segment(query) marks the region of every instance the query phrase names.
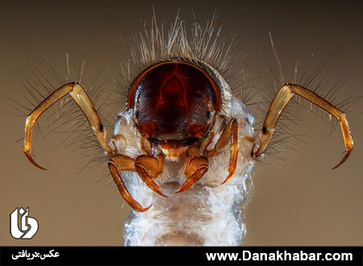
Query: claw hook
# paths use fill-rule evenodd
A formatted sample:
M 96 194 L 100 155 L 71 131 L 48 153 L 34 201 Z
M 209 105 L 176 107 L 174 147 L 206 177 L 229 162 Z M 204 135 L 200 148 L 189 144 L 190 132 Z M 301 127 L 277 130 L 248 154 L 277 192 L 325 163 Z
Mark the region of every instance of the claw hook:
M 24 151 L 25 154 L 27 158 L 33 165 L 42 170 L 47 170 L 47 169 L 42 167 L 38 164 L 37 164 L 29 153 L 29 151 Z

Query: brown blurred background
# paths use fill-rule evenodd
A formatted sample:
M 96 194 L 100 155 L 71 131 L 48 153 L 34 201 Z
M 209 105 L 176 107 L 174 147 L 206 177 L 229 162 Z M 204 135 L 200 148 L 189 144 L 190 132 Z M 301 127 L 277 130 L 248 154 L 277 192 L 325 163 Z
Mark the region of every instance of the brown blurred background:
M 140 32 L 144 21 L 150 25 L 153 6 L 159 19 L 164 20 L 168 24 L 173 21 L 179 7 L 181 17 L 191 25 L 194 11 L 196 17 L 202 24 L 213 15 L 215 9 L 218 13 L 217 26 L 221 25 L 225 34 L 232 33 L 236 35 L 234 48 L 244 50 L 252 64 L 250 76 L 268 79 L 265 70 L 267 66 L 266 61 L 276 65 L 269 38 L 271 32 L 284 69 L 286 81 L 293 80 L 295 62 L 300 59 L 299 68 L 304 69 L 312 53 L 315 52 L 312 68 L 323 65 L 331 56 L 334 66 L 325 79 L 333 87 L 349 70 L 351 74 L 341 87 L 336 99 L 338 103 L 350 96 L 357 97 L 362 95 L 363 51 L 363 1 L 357 1 L 119 1 L 2 1 L 0 5 L 0 89 L 4 103 L 1 107 L 0 202 L 0 245 L 123 245 L 122 229 L 130 209 L 124 204 L 108 174 L 106 162 L 98 167 L 91 165 L 78 174 L 89 160 L 72 147 L 68 148 L 63 145 L 53 150 L 65 137 L 61 134 L 49 134 L 45 139 L 39 135 L 36 142 L 36 160 L 49 171 L 42 171 L 29 164 L 22 152 L 22 141 L 25 117 L 13 115 L 17 112 L 11 106 L 17 105 L 3 95 L 14 99 L 24 106 L 31 107 L 24 96 L 26 92 L 20 81 L 17 72 L 31 75 L 28 61 L 35 61 L 34 56 L 47 59 L 54 69 L 62 75 L 66 72 L 66 52 L 75 70 L 82 59 L 86 61 L 85 78 L 93 79 L 110 60 L 122 62 L 130 57 L 124 42 L 132 42 L 132 36 Z M 362 161 L 363 137 L 362 114 L 363 110 L 361 101 L 350 107 L 347 115 L 356 144 L 354 152 L 344 165 L 335 170 L 330 169 L 341 159 L 344 148 L 339 126 L 331 133 L 332 125 L 326 115 L 315 115 L 302 108 L 301 116 L 303 120 L 302 130 L 297 127 L 293 130 L 303 137 L 307 144 L 296 141 L 297 150 L 284 153 L 289 160 L 262 160 L 254 169 L 255 192 L 246 212 L 246 221 L 248 233 L 246 245 L 363 245 L 363 166 Z M 17 207 L 30 207 L 29 215 L 39 221 L 39 230 L 32 240 L 14 240 L 10 234 L 9 223 L 10 213 Z

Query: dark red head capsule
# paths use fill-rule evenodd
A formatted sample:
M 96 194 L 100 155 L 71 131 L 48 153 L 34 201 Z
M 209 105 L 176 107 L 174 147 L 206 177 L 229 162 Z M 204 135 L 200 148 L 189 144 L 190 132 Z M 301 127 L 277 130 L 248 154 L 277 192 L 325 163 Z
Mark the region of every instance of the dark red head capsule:
M 159 63 L 148 68 L 140 75 L 136 79 L 129 90 L 127 102 L 127 108 L 133 108 L 134 112 L 136 125 L 142 135 L 150 141 L 157 144 L 163 145 L 186 146 L 190 145 L 199 139 L 207 132 L 214 120 L 215 113 L 221 109 L 221 93 L 219 87 L 211 76 L 204 70 L 198 66 L 188 62 L 170 61 Z

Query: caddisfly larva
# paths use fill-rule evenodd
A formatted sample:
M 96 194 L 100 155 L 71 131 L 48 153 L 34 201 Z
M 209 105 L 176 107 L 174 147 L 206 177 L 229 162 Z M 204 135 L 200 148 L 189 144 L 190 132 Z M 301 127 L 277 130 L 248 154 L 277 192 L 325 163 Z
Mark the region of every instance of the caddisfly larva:
M 225 73 L 229 66 L 228 55 L 229 48 L 223 41 L 219 41 L 220 31 L 214 32 L 211 22 L 204 31 L 196 22 L 189 38 L 183 22 L 177 18 L 171 27 L 167 37 L 154 20 L 151 32 L 147 36 L 141 35 L 140 46 L 133 50 L 133 60 L 135 73 L 130 73 L 126 103 L 117 116 L 113 135 L 109 140 L 95 107 L 81 84 L 75 82 L 66 84 L 57 89 L 35 108 L 26 119 L 24 147 L 24 153 L 35 166 L 44 169 L 35 162 L 31 155 L 31 139 L 33 125 L 41 114 L 64 96 L 70 95 L 85 115 L 101 147 L 108 155 L 108 165 L 111 175 L 124 199 L 134 209 L 124 227 L 125 244 L 134 246 L 141 245 L 242 245 L 246 236 L 246 230 L 242 217 L 243 207 L 250 197 L 252 190 L 251 172 L 255 159 L 265 152 L 269 145 L 279 118 L 294 95 L 298 95 L 328 112 L 340 122 L 346 151 L 344 158 L 335 167 L 340 166 L 349 156 L 353 148 L 353 141 L 345 114 L 323 98 L 308 89 L 296 84 L 285 84 L 277 93 L 268 109 L 261 131 L 256 135 L 253 128 L 254 118 L 242 101 L 232 93 L 233 89 L 225 79 Z

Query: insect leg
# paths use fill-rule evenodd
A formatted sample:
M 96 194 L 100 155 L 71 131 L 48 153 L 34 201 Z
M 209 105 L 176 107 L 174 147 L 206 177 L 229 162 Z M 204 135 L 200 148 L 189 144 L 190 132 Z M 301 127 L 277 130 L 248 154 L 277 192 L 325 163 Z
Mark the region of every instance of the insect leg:
M 110 172 L 120 192 L 120 193 L 127 203 L 135 210 L 139 212 L 144 212 L 148 210 L 152 205 L 148 206 L 149 207 L 144 208 L 134 199 L 133 199 L 131 195 L 127 189 L 119 173 L 119 171 L 136 171 L 134 166 L 135 162 L 134 159 L 130 158 L 130 157 L 118 154 L 111 157 L 109 162 L 108 164 Z
M 229 175 L 227 177 L 222 183 L 223 184 L 225 183 L 231 178 L 235 171 L 236 167 L 238 152 L 238 123 L 236 119 L 231 119 L 230 121 L 224 129 L 213 150 L 207 151 L 206 152 L 207 157 L 209 157 L 217 155 L 227 143 L 229 140 L 231 141 L 230 160 L 228 171 Z
M 184 171 L 187 178 L 186 180 L 180 187 L 176 192 L 177 193 L 183 192 L 184 191 L 196 183 L 207 171 L 209 166 L 208 165 L 208 160 L 206 157 L 202 156 L 197 156 L 199 150 L 195 147 L 190 147 L 187 153 L 187 156 L 185 160 L 185 171 Z
M 348 123 L 344 113 L 324 99 L 313 92 L 301 86 L 294 84 L 285 84 L 278 92 L 271 103 L 264 121 L 263 127 L 259 135 L 260 142 L 257 150 L 252 152 L 252 156 L 255 158 L 265 152 L 271 139 L 277 122 L 284 109 L 295 94 L 296 94 L 315 104 L 329 113 L 337 119 L 340 123 L 346 151 L 344 158 L 334 167 L 332 169 L 336 168 L 343 164 L 349 156 L 354 146 L 353 140 Z
M 156 157 L 151 156 L 147 155 L 141 155 L 136 159 L 135 164 L 135 168 L 141 179 L 146 183 L 148 187 L 157 193 L 162 196 L 167 197 L 166 195 L 162 193 L 160 187 L 151 179 L 156 177 L 163 172 L 163 159 L 161 154 Z
M 80 84 L 73 82 L 64 85 L 56 90 L 38 105 L 30 114 L 26 119 L 25 130 L 25 136 L 23 150 L 26 156 L 31 163 L 37 167 L 44 170 L 46 169 L 38 165 L 33 159 L 30 154 L 31 150 L 31 143 L 32 129 L 34 124 L 41 114 L 47 110 L 47 109 L 69 93 L 73 99 L 81 109 L 86 117 L 94 133 L 102 148 L 108 153 L 112 153 L 112 149 L 108 144 L 106 137 L 106 133 L 101 122 L 92 102 L 83 88 Z

